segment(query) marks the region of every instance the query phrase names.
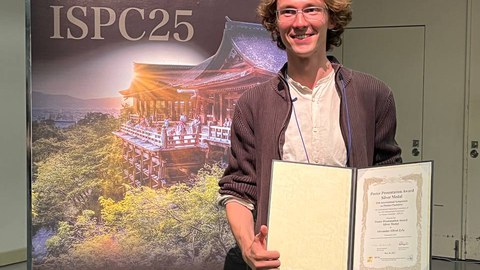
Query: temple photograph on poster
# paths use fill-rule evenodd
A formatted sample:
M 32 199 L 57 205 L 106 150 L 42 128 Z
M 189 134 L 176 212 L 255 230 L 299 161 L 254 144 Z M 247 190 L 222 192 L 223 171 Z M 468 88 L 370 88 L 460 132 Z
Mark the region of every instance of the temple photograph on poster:
M 270 204 L 268 224 L 269 228 L 268 249 L 279 250 L 282 255 L 282 269 L 314 269 L 320 265 L 326 269 L 364 270 L 369 269 L 414 269 L 423 270 L 430 269 L 431 245 L 431 202 L 433 162 L 429 161 L 359 169 L 316 165 L 281 161 L 273 161 Z
M 222 270 L 226 253 L 235 244 L 224 211 L 217 203 L 218 183 L 226 166 L 226 156 L 230 143 L 231 121 L 237 100 L 244 92 L 274 76 L 286 60 L 286 54 L 275 46 L 267 32 L 255 19 L 256 1 L 140 1 L 61 1 L 31 1 L 31 49 L 32 53 L 31 102 L 31 156 L 32 160 L 30 186 L 29 269 L 39 270 L 60 269 L 96 269 L 100 270 L 159 269 L 171 270 L 196 269 Z

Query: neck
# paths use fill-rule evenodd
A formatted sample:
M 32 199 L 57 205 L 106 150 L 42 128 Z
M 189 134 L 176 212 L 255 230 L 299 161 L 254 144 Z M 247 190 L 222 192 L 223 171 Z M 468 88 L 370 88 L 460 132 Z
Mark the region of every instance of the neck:
M 288 58 L 288 71 L 287 69 L 288 76 L 299 83 L 312 89 L 317 81 L 323 78 L 331 72 L 332 66 L 329 60 L 324 55 L 324 57 L 312 59 L 310 58 Z

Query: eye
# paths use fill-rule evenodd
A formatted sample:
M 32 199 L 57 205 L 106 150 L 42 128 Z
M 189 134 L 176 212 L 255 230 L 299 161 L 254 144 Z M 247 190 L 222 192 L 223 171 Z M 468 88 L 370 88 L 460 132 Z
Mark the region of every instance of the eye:
M 321 12 L 322 8 L 320 7 L 308 7 L 304 9 L 303 10 L 304 13 L 314 15 Z
M 296 15 L 297 11 L 296 9 L 286 8 L 287 9 L 283 9 L 279 11 L 279 14 L 283 16 L 289 17 L 294 16 Z

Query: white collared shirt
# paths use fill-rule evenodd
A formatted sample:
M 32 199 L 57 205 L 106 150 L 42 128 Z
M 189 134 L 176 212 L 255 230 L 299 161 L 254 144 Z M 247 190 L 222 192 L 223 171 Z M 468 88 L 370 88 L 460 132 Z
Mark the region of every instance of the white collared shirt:
M 287 80 L 293 102 L 293 109 L 285 136 L 285 143 L 283 147 L 283 160 L 301 162 L 308 162 L 317 164 L 339 166 L 346 166 L 346 147 L 342 135 L 340 127 L 340 97 L 336 91 L 335 82 L 335 72 L 332 70 L 327 76 L 317 81 L 313 89 L 304 86 L 287 76 Z

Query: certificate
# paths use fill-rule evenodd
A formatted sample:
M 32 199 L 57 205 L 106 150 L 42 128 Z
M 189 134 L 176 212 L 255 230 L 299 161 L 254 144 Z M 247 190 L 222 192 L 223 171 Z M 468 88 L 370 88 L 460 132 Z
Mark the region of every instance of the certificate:
M 269 232 L 267 240 L 267 249 L 280 251 L 281 270 L 322 269 L 368 270 L 375 269 L 429 269 L 431 249 L 431 196 L 432 162 L 423 162 L 361 169 L 325 166 L 281 161 L 274 161 L 272 165 L 271 189 L 268 222 Z
M 364 169 L 359 169 L 357 175 L 357 193 L 355 222 L 354 261 L 354 269 L 429 269 L 430 262 L 431 196 L 432 162 L 420 162 L 393 166 L 375 167 Z
M 353 197 L 354 173 L 352 169 L 279 161 L 274 161 L 272 165 L 272 176 L 269 215 L 268 225 L 269 229 L 267 241 L 268 250 L 276 250 L 280 251 L 281 270 L 344 269 L 351 269 L 347 266 L 351 261 L 351 248 L 350 244 L 352 235 Z

